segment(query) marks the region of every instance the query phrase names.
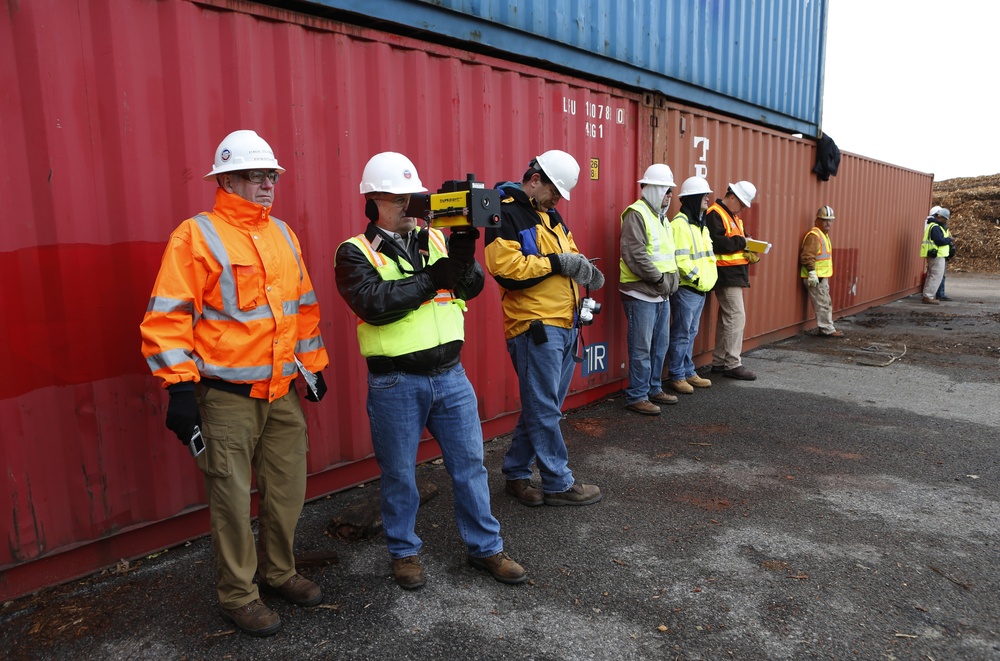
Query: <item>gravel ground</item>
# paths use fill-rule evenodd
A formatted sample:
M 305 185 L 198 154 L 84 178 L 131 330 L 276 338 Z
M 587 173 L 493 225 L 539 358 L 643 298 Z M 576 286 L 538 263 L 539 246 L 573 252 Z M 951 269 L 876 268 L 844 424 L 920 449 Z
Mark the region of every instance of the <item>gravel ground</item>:
M 838 340 L 801 335 L 749 352 L 744 363 L 760 377 L 755 383 L 718 379 L 653 419 L 625 411 L 620 395 L 568 413 L 563 422 L 573 469 L 580 480 L 599 483 L 606 495 L 601 504 L 580 508 L 525 508 L 504 495 L 500 466 L 509 438 L 496 438 L 485 445 L 496 514 L 502 525 L 507 550 L 528 569 L 532 581 L 520 586 L 505 586 L 467 565 L 453 519 L 451 485 L 441 464 L 420 465 L 417 474 L 439 486 L 440 495 L 423 505 L 417 521 L 429 583 L 421 590 L 405 593 L 391 580 L 383 538 L 347 542 L 325 533 L 332 515 L 377 493 L 377 482 L 307 504 L 299 529 L 300 552 L 337 552 L 339 564 L 302 570 L 325 590 L 323 605 L 303 610 L 269 598 L 286 623 L 279 635 L 260 640 L 236 633 L 215 611 L 209 542 L 204 538 L 124 567 L 2 605 L 0 645 L 10 659 L 509 659 L 1000 659 L 1000 449 L 997 430 L 1000 425 L 1000 276 L 948 274 L 949 303 L 926 307 L 916 295 L 837 321 L 848 337 Z

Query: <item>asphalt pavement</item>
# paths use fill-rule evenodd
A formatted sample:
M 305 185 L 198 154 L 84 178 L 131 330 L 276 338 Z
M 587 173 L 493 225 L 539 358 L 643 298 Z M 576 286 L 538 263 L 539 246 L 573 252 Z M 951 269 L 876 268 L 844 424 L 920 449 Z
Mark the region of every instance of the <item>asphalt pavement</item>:
M 519 586 L 503 585 L 468 565 L 452 514 L 452 492 L 442 464 L 418 466 L 419 476 L 438 486 L 440 494 L 422 506 L 417 521 L 428 585 L 410 593 L 393 584 L 383 537 L 349 542 L 326 533 L 330 517 L 376 493 L 377 482 L 307 503 L 296 538 L 302 554 L 336 552 L 340 563 L 301 570 L 325 591 L 322 605 L 304 610 L 268 597 L 285 622 L 282 632 L 263 640 L 236 633 L 215 610 L 210 546 L 207 537 L 92 577 L 4 604 L 0 610 L 0 647 L 10 659 L 551 659 L 1000 659 L 1000 276 L 948 274 L 950 302 L 930 307 L 914 295 L 837 321 L 846 338 L 830 339 L 803 334 L 748 352 L 743 363 L 760 377 L 753 383 L 720 378 L 652 418 L 625 411 L 621 394 L 566 414 L 563 425 L 576 478 L 602 486 L 604 501 L 589 507 L 524 507 L 504 494 L 500 466 L 509 436 L 485 444 L 495 512 L 509 553 L 525 566 L 532 580 Z

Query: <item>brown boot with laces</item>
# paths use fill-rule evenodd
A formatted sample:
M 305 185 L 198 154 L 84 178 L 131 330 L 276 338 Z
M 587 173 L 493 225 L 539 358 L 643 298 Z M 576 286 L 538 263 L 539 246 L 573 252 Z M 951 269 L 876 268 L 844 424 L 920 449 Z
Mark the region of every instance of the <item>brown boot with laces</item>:
M 409 590 L 417 589 L 425 585 L 426 581 L 423 569 L 417 556 L 408 556 L 408 557 L 393 559 L 391 563 L 392 571 L 394 579 L 400 587 Z
M 273 635 L 282 628 L 282 622 L 278 614 L 269 608 L 258 598 L 236 609 L 229 609 L 221 608 L 222 616 L 232 622 L 239 630 L 254 636 L 263 637 Z
M 322 599 L 321 589 L 316 584 L 296 573 L 280 586 L 274 587 L 269 585 L 270 591 L 274 592 L 290 603 L 303 607 L 309 607 L 314 606 L 320 603 Z
M 505 552 L 501 552 L 492 556 L 481 558 L 468 556 L 468 563 L 472 566 L 489 572 L 495 580 L 508 584 L 519 584 L 528 579 L 525 570 Z

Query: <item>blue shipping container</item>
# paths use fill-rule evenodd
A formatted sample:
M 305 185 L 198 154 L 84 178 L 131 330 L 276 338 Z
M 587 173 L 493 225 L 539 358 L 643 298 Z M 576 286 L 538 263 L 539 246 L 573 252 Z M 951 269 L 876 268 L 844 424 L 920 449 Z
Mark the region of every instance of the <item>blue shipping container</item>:
M 408 34 L 420 32 L 453 38 L 465 42 L 470 50 L 497 51 L 548 69 L 570 69 L 578 75 L 606 80 L 637 90 L 658 92 L 676 100 L 795 133 L 818 137 L 821 127 L 827 0 L 638 0 L 634 1 L 586 0 L 383 0 L 312 0 L 316 4 L 355 15 L 348 19 L 371 27 L 376 20 L 380 29 L 393 29 L 387 23 Z

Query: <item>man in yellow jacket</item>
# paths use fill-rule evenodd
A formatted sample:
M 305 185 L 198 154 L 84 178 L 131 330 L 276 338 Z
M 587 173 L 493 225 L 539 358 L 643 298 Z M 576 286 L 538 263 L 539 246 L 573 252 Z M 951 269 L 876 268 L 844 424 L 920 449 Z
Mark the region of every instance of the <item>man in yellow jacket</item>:
M 231 132 L 217 147 L 213 168 L 203 179 L 217 182 L 214 209 L 186 220 L 171 234 L 141 327 L 143 354 L 152 372 L 162 379 L 170 395 L 166 424 L 184 444 L 192 447 L 205 477 L 217 578 L 217 593 L 223 615 L 244 632 L 262 637 L 279 631 L 281 618 L 260 600 L 258 585 L 299 606 L 314 606 L 322 600 L 320 587 L 296 573 L 293 550 L 294 534 L 305 496 L 307 439 L 305 419 L 293 381 L 301 374 L 307 382 L 307 400 L 320 401 L 327 389 L 321 372 L 329 362 L 319 330 L 320 312 L 297 237 L 285 223 L 269 215 L 281 169 L 269 145 L 252 130 Z M 253 471 L 259 495 L 258 540 L 255 547 L 250 508 Z
M 825 337 L 841 337 L 845 334 L 834 327 L 832 314 L 833 310 L 828 279 L 833 276 L 832 246 L 829 235 L 835 215 L 832 207 L 825 205 L 818 210 L 814 226 L 803 238 L 800 254 L 800 276 L 807 290 L 816 315 L 819 335 Z

